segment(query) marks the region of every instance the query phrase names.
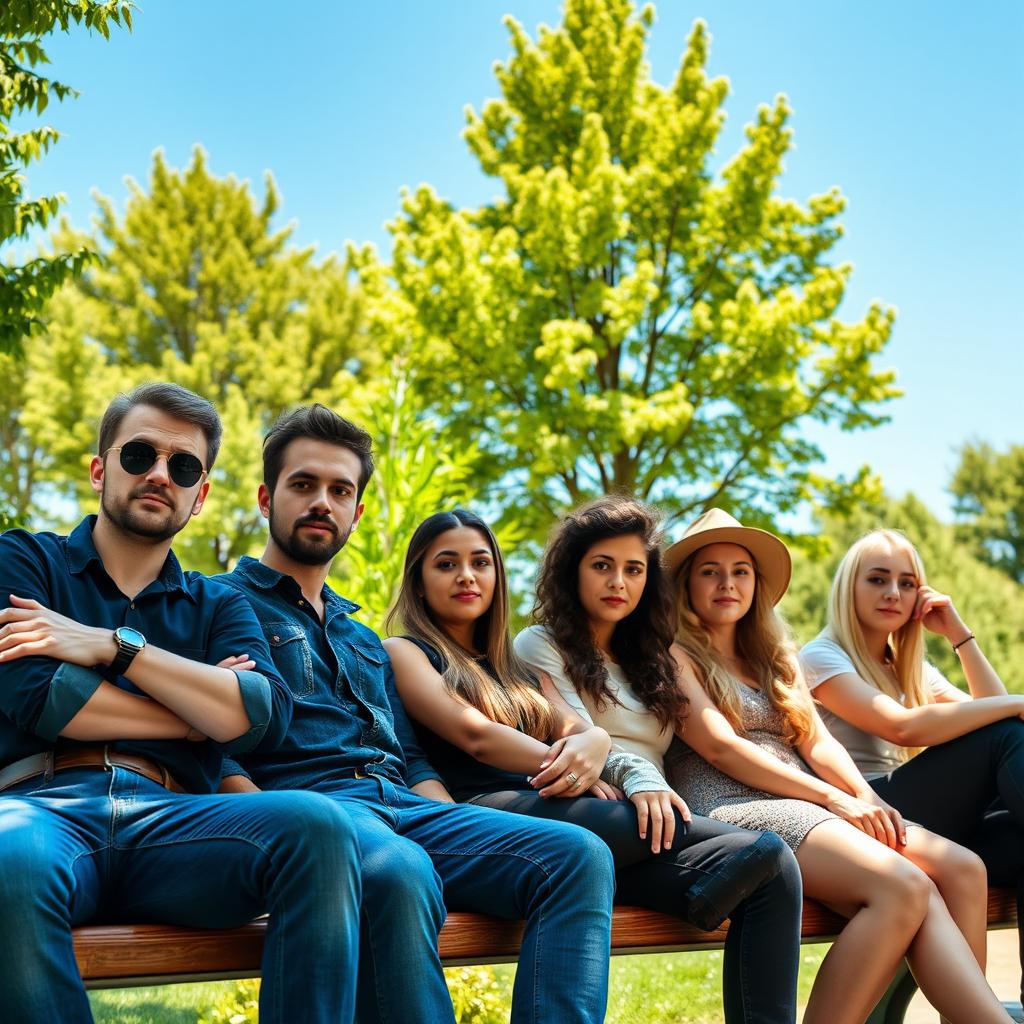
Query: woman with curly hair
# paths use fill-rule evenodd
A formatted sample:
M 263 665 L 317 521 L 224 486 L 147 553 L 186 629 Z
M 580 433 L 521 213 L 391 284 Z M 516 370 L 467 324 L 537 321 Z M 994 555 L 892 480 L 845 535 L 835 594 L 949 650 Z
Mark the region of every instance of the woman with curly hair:
M 686 807 L 649 760 L 624 750 L 608 754 L 608 733 L 572 712 L 557 695 L 546 672 L 532 672 L 513 651 L 508 631 L 508 596 L 501 552 L 492 531 L 474 514 L 459 510 L 430 516 L 416 530 L 408 549 L 400 594 L 388 623 L 400 618 L 405 635 L 384 641 L 394 668 L 397 688 L 428 756 L 454 798 L 513 812 L 571 822 L 599 836 L 611 849 L 617 868 L 617 901 L 675 913 L 709 931 L 731 917 L 725 960 L 725 1019 L 731 1023 L 794 1024 L 801 905 L 798 870 L 788 850 L 773 836 L 762 836 L 703 819 L 690 820 Z M 667 720 L 683 712 L 665 689 L 663 707 Z M 656 714 L 646 712 L 652 735 L 661 729 Z M 657 538 L 651 550 L 658 559 Z
M 677 639 L 681 686 L 691 705 L 684 735 L 688 748 L 669 775 L 694 810 L 734 824 L 775 830 L 795 850 L 806 893 L 850 918 L 820 967 L 803 1021 L 862 1024 L 906 955 L 921 990 L 946 1019 L 955 1022 L 1006 1022 L 1008 1016 L 985 981 L 978 950 L 974 944 L 977 907 L 984 913 L 986 885 L 983 865 L 973 853 L 907 822 L 873 792 L 842 746 L 827 732 L 815 709 L 784 626 L 773 608 L 788 587 L 791 560 L 784 544 L 771 533 L 746 527 L 721 510 L 712 509 L 697 520 L 665 555 L 678 587 Z
M 538 622 L 515 637 L 515 651 L 544 681 L 552 703 L 585 722 L 605 728 L 614 743 L 613 754 L 632 760 L 651 785 L 669 791 L 664 775 L 664 754 L 687 714 L 686 702 L 679 692 L 671 649 L 673 631 L 672 600 L 661 559 L 660 517 L 655 509 L 624 496 L 605 496 L 566 515 L 552 531 L 540 568 L 534 617 Z M 671 820 L 691 851 L 700 853 L 703 877 L 691 883 L 690 907 L 709 901 L 718 908 L 715 918 L 731 917 L 725 956 L 725 1008 L 727 1021 L 793 1020 L 795 1013 L 795 973 L 801 901 L 795 860 L 773 833 L 746 830 L 674 809 L 669 817 L 657 803 L 640 809 L 639 829 L 656 837 Z M 619 882 L 619 899 L 663 910 L 665 887 L 680 876 L 679 867 L 663 856 Z M 744 900 L 738 895 L 752 890 L 768 864 L 773 865 L 772 892 L 763 884 Z
M 855 541 L 837 568 L 830 595 L 827 628 L 800 651 L 801 662 L 826 724 L 845 747 L 874 790 L 902 813 L 927 828 L 979 853 L 994 883 L 1018 888 L 1018 918 L 1024 915 L 1024 707 L 1024 695 L 1010 694 L 982 651 L 979 641 L 962 620 L 951 598 L 929 586 L 920 554 L 906 536 L 895 530 L 875 530 Z M 957 689 L 925 657 L 924 630 L 945 638 L 959 658 L 970 693 Z M 984 954 L 986 915 L 983 901 L 973 905 L 972 946 Z

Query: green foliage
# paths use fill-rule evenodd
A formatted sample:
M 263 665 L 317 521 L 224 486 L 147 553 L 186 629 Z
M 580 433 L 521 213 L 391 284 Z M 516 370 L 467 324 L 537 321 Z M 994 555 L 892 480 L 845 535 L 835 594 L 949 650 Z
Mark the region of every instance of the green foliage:
M 56 29 L 68 32 L 73 23 L 95 31 L 108 38 L 111 24 L 131 28 L 131 0 L 7 0 L 0 9 L 0 247 L 49 224 L 59 208 L 62 196 L 27 197 L 21 168 L 42 157 L 59 136 L 52 127 L 43 126 L 16 132 L 10 125 L 20 115 L 43 115 L 51 97 L 61 100 L 77 95 L 71 87 L 41 75 L 37 69 L 49 62 L 41 38 Z M 18 266 L 0 259 L 0 353 L 21 353 L 25 336 L 42 328 L 41 314 L 49 297 L 69 278 L 80 273 L 93 259 L 93 253 L 84 246 L 73 250 L 40 256 Z
M 654 10 L 635 11 L 629 0 L 567 0 L 562 24 L 533 38 L 508 17 L 513 53 L 496 71 L 502 96 L 467 114 L 466 141 L 483 169 L 503 186 L 503 197 L 476 210 L 459 210 L 425 185 L 406 195 L 393 224 L 394 261 L 382 270 L 366 252 L 361 259 L 368 291 L 381 293 L 383 278 L 397 290 L 390 304 L 393 331 L 415 352 L 425 396 L 453 438 L 477 441 L 482 455 L 478 477 L 498 504 L 528 518 L 536 535 L 565 505 L 619 488 L 659 502 L 678 518 L 716 501 L 757 523 L 809 499 L 850 505 L 870 480 L 829 481 L 812 470 L 822 453 L 802 429 L 811 420 L 855 430 L 884 420 L 878 406 L 896 395 L 892 373 L 872 367 L 890 334 L 894 312 L 874 304 L 857 324 L 836 317 L 852 268 L 830 262 L 844 201 L 835 188 L 801 203 L 776 196 L 776 184 L 792 142 L 785 97 L 759 109 L 744 146 L 717 176 L 710 171 L 728 85 L 705 74 L 709 39 L 704 23 L 696 22 L 674 81 L 668 88 L 652 82 L 643 56 Z
M 361 605 L 360 619 L 382 634 L 385 617 L 398 594 L 407 546 L 417 525 L 430 514 L 475 505 L 476 483 L 473 474 L 480 455 L 473 444 L 453 448 L 436 420 L 421 409 L 414 372 L 399 359 L 394 359 L 384 377 L 356 395 L 346 412 L 373 432 L 378 467 L 365 496 L 366 529 L 358 528 L 337 560 L 329 583 L 338 591 Z M 514 544 L 519 537 L 515 522 L 508 522 L 498 536 L 503 546 Z
M 826 624 L 828 594 L 836 565 L 850 544 L 866 531 L 883 526 L 903 530 L 921 553 L 931 586 L 951 595 L 963 619 L 978 636 L 980 644 L 1009 690 L 1024 693 L 1024 587 L 978 558 L 958 537 L 955 527 L 939 522 L 913 495 L 899 501 L 887 499 L 851 514 L 848 519 L 826 518 L 821 522 L 823 538 L 828 542 L 823 557 L 817 560 L 799 552 L 795 554 L 793 583 L 781 607 L 801 644 L 813 638 Z M 965 685 L 958 659 L 944 639 L 926 632 L 929 659 L 955 684 Z
M 1004 452 L 998 452 L 987 443 L 964 445 L 950 488 L 955 498 L 955 510 L 960 522 L 958 534 L 982 560 L 1001 570 L 1019 583 L 1024 583 L 1024 445 L 1012 445 Z
M 189 567 L 211 571 L 227 568 L 239 556 L 261 546 L 265 528 L 256 510 L 262 434 L 279 413 L 292 405 L 315 400 L 340 405 L 357 389 L 357 375 L 368 374 L 378 365 L 377 353 L 360 342 L 361 299 L 349 286 L 347 269 L 332 258 L 315 264 L 311 250 L 297 250 L 289 244 L 291 228 L 275 231 L 271 225 L 280 200 L 270 177 L 258 203 L 245 182 L 213 176 L 198 148 L 188 169 L 176 171 L 157 152 L 147 190 L 133 182 L 124 216 L 119 216 L 109 200 L 101 198 L 97 235 L 89 241 L 104 252 L 104 265 L 91 268 L 76 286 L 55 299 L 50 326 L 29 354 L 25 380 L 6 398 L 14 412 L 21 489 L 7 498 L 21 501 L 38 522 L 54 517 L 54 507 L 70 518 L 77 504 L 94 506 L 85 471 L 101 413 L 114 393 L 146 380 L 171 379 L 213 400 L 224 419 L 225 437 L 206 508 L 182 536 L 179 552 Z M 65 233 L 59 244 L 74 244 L 75 238 Z
M 496 977 L 493 969 L 486 966 L 472 966 L 445 970 L 445 978 L 452 1001 L 457 1024 L 501 1024 L 508 1020 L 509 1009 L 507 993 Z
M 233 991 L 226 993 L 202 1011 L 196 1024 L 258 1024 L 258 1007 L 260 984 L 259 979 L 246 979 L 238 982 Z

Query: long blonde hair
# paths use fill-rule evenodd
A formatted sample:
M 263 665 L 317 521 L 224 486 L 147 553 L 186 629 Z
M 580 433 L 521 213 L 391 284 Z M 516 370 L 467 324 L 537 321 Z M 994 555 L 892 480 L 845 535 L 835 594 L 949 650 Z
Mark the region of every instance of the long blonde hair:
M 555 714 L 547 699 L 532 683 L 529 671 L 514 652 L 509 634 L 508 585 L 502 554 L 493 532 L 477 515 L 461 509 L 447 513 L 436 513 L 422 522 L 414 533 L 407 551 L 400 590 L 395 604 L 387 616 L 386 627 L 390 634 L 397 619 L 408 635 L 425 642 L 438 651 L 445 663 L 442 678 L 448 692 L 474 707 L 493 721 L 522 730 L 534 738 L 547 740 L 555 728 Z M 444 532 L 463 527 L 474 529 L 486 538 L 494 558 L 495 586 L 491 605 L 475 623 L 474 643 L 485 655 L 495 673 L 496 680 L 437 624 L 423 595 L 422 572 L 424 558 L 433 541 Z
M 736 647 L 737 653 L 773 707 L 782 714 L 786 723 L 786 740 L 795 747 L 809 736 L 813 727 L 813 705 L 809 694 L 801 684 L 802 678 L 788 629 L 775 610 L 769 593 L 756 577 L 756 563 L 752 554 L 747 553 L 755 567 L 755 590 L 752 606 L 736 625 Z M 743 734 L 741 696 L 744 685 L 731 670 L 713 646 L 711 634 L 693 608 L 689 591 L 689 575 L 701 548 L 685 559 L 677 573 L 677 626 L 676 641 L 696 664 L 708 696 L 738 734 Z
M 883 542 L 906 554 L 909 558 L 919 586 L 926 582 L 924 565 L 917 550 L 902 532 L 888 529 L 870 531 L 856 541 L 845 554 L 838 567 L 831 588 L 828 607 L 828 624 L 822 635 L 834 640 L 851 659 L 858 675 L 884 693 L 908 707 L 918 707 L 932 702 L 932 697 L 924 682 L 924 644 L 922 623 L 911 618 L 889 637 L 891 674 L 867 650 L 862 628 L 856 614 L 855 587 L 866 550 Z

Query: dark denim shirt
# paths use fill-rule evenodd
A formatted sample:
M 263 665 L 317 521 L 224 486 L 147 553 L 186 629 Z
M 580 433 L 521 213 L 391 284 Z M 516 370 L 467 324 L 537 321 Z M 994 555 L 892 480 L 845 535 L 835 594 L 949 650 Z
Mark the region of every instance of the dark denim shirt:
M 349 617 L 359 607 L 324 586 L 321 594 L 325 609 L 323 623 L 304 597 L 296 580 L 245 556 L 232 573 L 215 577 L 245 594 L 257 614 L 279 671 L 291 688 L 295 709 L 287 737 L 275 751 L 257 751 L 237 760 L 239 769 L 263 789 L 308 789 L 329 791 L 358 771 L 411 785 L 438 777 L 423 756 L 397 694 L 389 658 L 375 632 Z M 228 760 L 223 771 L 229 775 L 234 764 Z
M 96 516 L 89 516 L 68 536 L 12 530 L 0 536 L 0 609 L 10 606 L 9 594 L 32 599 L 82 624 L 111 629 L 124 625 L 138 629 L 154 646 L 192 660 L 214 664 L 228 656 L 247 652 L 256 663 L 256 671 L 236 673 L 251 729 L 229 744 L 175 740 L 121 740 L 111 744 L 116 750 L 143 755 L 160 762 L 181 785 L 193 792 L 213 792 L 220 782 L 223 753 L 276 745 L 283 737 L 293 709 L 290 693 L 278 675 L 252 609 L 233 591 L 194 572 L 184 573 L 170 552 L 157 579 L 131 600 L 123 594 L 105 570 L 91 535 Z M 112 677 L 108 666 L 84 667 L 42 656 L 28 656 L 0 665 L 0 767 L 54 747 L 61 732 L 105 680 L 135 695 L 145 695 L 125 677 Z M 74 740 L 60 739 L 61 748 L 74 748 Z

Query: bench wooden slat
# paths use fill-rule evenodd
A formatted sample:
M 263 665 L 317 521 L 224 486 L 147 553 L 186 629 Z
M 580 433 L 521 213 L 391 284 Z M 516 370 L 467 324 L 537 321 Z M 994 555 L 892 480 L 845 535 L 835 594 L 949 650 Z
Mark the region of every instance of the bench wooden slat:
M 128 985 L 216 977 L 252 977 L 258 975 L 266 926 L 265 920 L 258 920 L 236 929 L 212 930 L 148 924 L 85 926 L 74 930 L 75 953 L 82 977 L 90 987 L 111 987 L 112 982 Z M 617 907 L 613 915 L 612 950 L 618 952 L 719 948 L 726 937 L 726 928 L 707 933 L 676 918 L 641 908 Z M 478 914 L 452 912 L 440 936 L 439 951 L 447 966 L 462 963 L 494 963 L 516 959 L 523 930 L 522 922 L 510 922 Z M 829 941 L 843 926 L 842 918 L 818 904 L 806 900 L 802 928 L 803 941 Z M 989 891 L 988 918 L 990 927 L 1009 927 L 1016 923 L 1016 903 L 1014 891 L 994 889 Z

